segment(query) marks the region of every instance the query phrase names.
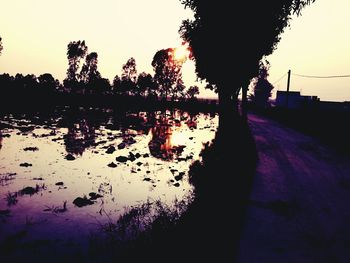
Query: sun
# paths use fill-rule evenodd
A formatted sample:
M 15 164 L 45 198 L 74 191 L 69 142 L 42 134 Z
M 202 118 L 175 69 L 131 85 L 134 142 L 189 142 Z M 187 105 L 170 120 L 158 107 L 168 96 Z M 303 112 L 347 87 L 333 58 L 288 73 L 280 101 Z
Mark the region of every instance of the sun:
M 183 45 L 180 46 L 174 49 L 174 58 L 176 61 L 185 62 L 189 55 L 189 50 L 187 46 Z

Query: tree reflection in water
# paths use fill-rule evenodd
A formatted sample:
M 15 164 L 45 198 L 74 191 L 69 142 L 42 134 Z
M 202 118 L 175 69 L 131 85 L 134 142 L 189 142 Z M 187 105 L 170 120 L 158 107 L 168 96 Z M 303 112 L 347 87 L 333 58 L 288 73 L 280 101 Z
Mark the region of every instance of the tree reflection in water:
M 117 114 L 97 118 L 93 114 L 79 110 L 78 112 L 72 112 L 64 117 L 64 125 L 68 130 L 64 140 L 67 153 L 75 155 L 82 155 L 85 150 L 91 147 L 97 146 L 98 135 L 95 130 L 106 128 L 115 131 L 121 131 L 118 137 L 122 137 L 122 142 L 115 146 L 119 149 L 123 149 L 137 142 L 134 137 L 144 134 L 150 134 L 151 138 L 148 144 L 149 149 L 152 156 L 167 161 L 178 159 L 185 147 L 186 141 L 184 137 L 181 133 L 181 128 L 185 123 L 190 130 L 197 129 L 197 114 L 191 114 L 187 112 L 178 110 L 168 111 L 155 111 L 134 113 L 128 112 L 117 112 Z
M 86 149 L 94 145 L 96 136 L 95 133 L 95 127 L 86 119 L 81 119 L 76 123 L 71 123 L 68 127 L 68 132 L 65 138 L 65 142 L 66 150 L 69 153 L 77 155 L 82 155 L 85 150 Z
M 148 145 L 151 154 L 155 157 L 164 160 L 168 161 L 176 159 L 180 156 L 186 146 L 183 137 L 179 131 L 175 132 L 177 128 L 181 127 L 182 121 L 186 121 L 186 123 L 191 130 L 197 128 L 195 119 L 190 117 L 191 116 L 187 113 L 179 111 L 166 111 L 160 113 L 156 116 L 150 116 L 156 118 L 156 120 L 150 122 L 155 124 L 150 130 L 152 137 Z

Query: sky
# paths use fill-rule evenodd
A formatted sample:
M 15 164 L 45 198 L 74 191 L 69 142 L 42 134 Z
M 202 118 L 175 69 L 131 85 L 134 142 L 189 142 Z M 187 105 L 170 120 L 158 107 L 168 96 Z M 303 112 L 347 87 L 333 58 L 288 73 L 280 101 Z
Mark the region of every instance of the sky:
M 85 40 L 90 52 L 95 51 L 99 56 L 99 70 L 102 76 L 112 80 L 116 74 L 120 75 L 123 64 L 132 56 L 136 59 L 138 72 L 153 73 L 151 62 L 154 55 L 160 49 L 180 46 L 182 41 L 178 33 L 182 20 L 193 16 L 191 10 L 184 9 L 179 0 L 102 0 L 98 1 L 86 0 L 62 0 L 58 1 L 36 0 L 6 0 L 1 2 L 0 21 L 0 35 L 3 39 L 4 49 L 0 58 L 0 73 L 6 72 L 13 75 L 17 73 L 38 75 L 49 72 L 62 81 L 65 77 L 68 64 L 66 56 L 68 42 L 76 40 Z M 267 58 L 271 65 L 269 81 L 275 85 L 275 90 L 286 90 L 287 76 L 277 82 L 290 68 L 293 74 L 315 75 L 321 76 L 350 74 L 350 35 L 348 31 L 350 27 L 350 0 L 317 0 L 314 4 L 305 8 L 302 16 L 293 18 L 290 27 L 281 35 L 282 39 L 274 53 Z M 290 91 L 300 91 L 304 95 L 317 95 L 323 100 L 339 101 L 350 100 L 350 78 L 322 79 L 303 78 L 292 75 Z M 195 84 L 201 86 L 201 97 L 213 97 L 214 93 L 203 88 L 204 84 L 195 83 L 196 79 L 193 62 L 185 62 L 183 70 L 184 79 L 187 86 Z
M 275 90 L 287 90 L 287 75 L 279 81 L 277 81 L 291 69 L 290 91 L 300 91 L 302 95 L 313 95 L 318 96 L 321 100 L 332 101 L 350 101 L 350 78 L 304 78 L 292 74 L 317 76 L 350 75 L 350 0 L 317 0 L 314 4 L 306 7 L 303 11 L 301 16 L 293 18 L 290 28 L 287 28 L 283 34 L 276 50 L 267 59 L 271 64 L 269 80 L 275 86 Z

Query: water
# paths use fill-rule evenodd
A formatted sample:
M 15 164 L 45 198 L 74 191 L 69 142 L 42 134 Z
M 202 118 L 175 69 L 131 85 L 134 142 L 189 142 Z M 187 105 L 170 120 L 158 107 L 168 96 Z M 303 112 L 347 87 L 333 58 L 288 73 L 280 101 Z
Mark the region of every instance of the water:
M 4 115 L 0 118 L 0 242 L 26 231 L 25 238 L 29 240 L 68 239 L 80 239 L 100 230 L 102 225 L 110 221 L 114 222 L 130 208 L 139 206 L 143 203 L 159 201 L 170 206 L 177 200 L 188 199 L 193 190 L 188 181 L 189 166 L 194 161 L 200 159 L 200 154 L 203 144 L 213 139 L 217 128 L 218 118 L 216 114 L 207 114 L 201 113 L 191 114 L 179 110 L 158 112 L 122 113 L 111 110 L 83 109 L 74 109 L 64 108 L 48 113 Z

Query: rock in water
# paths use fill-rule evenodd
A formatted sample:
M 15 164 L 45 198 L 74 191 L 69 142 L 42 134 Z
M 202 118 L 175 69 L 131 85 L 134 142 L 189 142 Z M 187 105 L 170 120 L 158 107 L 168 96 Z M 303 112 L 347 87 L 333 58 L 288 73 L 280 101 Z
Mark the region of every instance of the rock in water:
M 73 160 L 75 160 L 75 157 L 71 154 L 67 154 L 65 158 L 66 159 L 70 161 Z
M 112 168 L 116 168 L 117 166 L 118 165 L 113 162 L 109 163 L 107 166 Z
M 79 207 L 81 207 L 94 204 L 94 202 L 89 199 L 85 198 L 87 197 L 81 198 L 82 197 L 77 197 L 73 202 L 73 204 Z
M 116 161 L 124 163 L 128 161 L 128 158 L 124 156 L 118 156 L 117 158 L 116 156 Z
M 111 154 L 116 150 L 114 146 L 109 146 L 106 152 L 107 154 Z

